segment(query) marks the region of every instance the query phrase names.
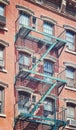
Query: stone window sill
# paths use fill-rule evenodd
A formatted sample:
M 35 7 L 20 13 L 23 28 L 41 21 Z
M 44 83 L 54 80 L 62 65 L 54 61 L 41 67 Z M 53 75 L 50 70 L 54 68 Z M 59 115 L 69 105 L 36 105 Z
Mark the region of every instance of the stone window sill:
M 5 118 L 6 118 L 6 115 L 4 114 L 0 114 L 0 117 Z
M 65 86 L 65 90 L 66 89 L 73 91 L 76 91 L 76 88 L 70 88 L 69 86 Z

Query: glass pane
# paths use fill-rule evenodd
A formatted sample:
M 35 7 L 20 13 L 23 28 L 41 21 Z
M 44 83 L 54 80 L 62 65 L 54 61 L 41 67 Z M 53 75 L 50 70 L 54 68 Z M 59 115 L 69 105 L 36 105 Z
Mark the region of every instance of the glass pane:
M 45 72 L 49 72 L 51 75 L 53 72 L 53 64 L 51 62 L 47 61 L 45 61 L 44 64 L 44 70 Z
M 44 22 L 43 29 L 44 32 L 50 34 L 52 34 L 53 30 L 53 28 L 51 24 L 47 22 Z
M 24 54 L 20 54 L 19 57 L 19 62 L 20 64 L 29 66 L 30 62 L 30 59 L 28 55 Z
M 3 51 L 0 47 L 0 60 L 3 60 Z
M 69 32 L 66 32 L 66 36 L 67 44 L 69 48 L 69 49 L 73 49 L 74 51 L 74 34 Z
M 27 15 L 21 14 L 19 23 L 22 25 L 24 25 L 28 26 L 29 24 L 29 16 Z
M 73 79 L 74 79 L 74 70 L 70 68 L 67 68 L 66 71 L 66 77 Z
M 3 16 L 4 16 L 4 7 L 2 6 L 0 6 L 0 15 Z
M 51 111 L 52 113 L 53 109 L 53 102 L 49 99 L 45 99 L 44 104 L 44 110 Z
M 23 55 L 21 53 L 19 56 L 19 64 L 23 64 Z
M 74 118 L 74 113 L 75 115 L 74 111 L 74 107 L 68 106 L 67 109 L 67 116 L 71 118 Z
M 29 57 L 28 56 L 24 56 L 24 64 L 28 66 L 29 66 Z

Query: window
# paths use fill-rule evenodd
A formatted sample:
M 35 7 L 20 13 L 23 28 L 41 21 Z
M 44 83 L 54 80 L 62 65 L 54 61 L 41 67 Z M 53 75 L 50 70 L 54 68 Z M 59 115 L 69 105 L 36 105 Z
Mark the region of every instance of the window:
M 75 36 L 74 32 L 70 31 L 66 31 L 66 35 L 67 45 L 70 50 L 75 50 Z
M 21 12 L 19 22 L 20 25 L 23 26 L 21 25 L 29 26 L 29 15 L 25 14 L 26 13 Z
M 2 5 L 0 5 L 0 15 L 3 16 L 4 16 L 4 6 Z
M 52 115 L 54 111 L 54 100 L 50 98 L 46 98 L 44 102 L 44 116 L 47 117 L 50 113 Z
M 50 76 L 54 75 L 53 74 L 53 64 L 54 66 L 53 62 L 46 60 L 44 62 L 44 74 Z M 46 80 L 52 80 L 50 79 L 45 77 Z
M 52 24 L 48 22 L 44 21 L 43 28 L 43 32 L 44 32 L 50 35 L 53 35 L 53 24 Z M 49 41 L 53 40 L 50 38 L 52 37 L 47 37 L 46 35 L 45 39 Z
M 0 68 L 3 68 L 4 66 L 4 47 L 2 46 L 0 46 Z
M 68 67 L 66 69 L 66 75 L 67 85 L 68 87 L 76 89 L 75 77 L 75 73 L 76 73 L 74 68 Z
M 73 68 L 69 67 L 67 67 L 66 70 L 66 77 L 72 79 L 74 79 L 74 74 L 75 70 Z
M 35 30 L 36 28 L 36 20 L 37 22 L 36 17 L 33 16 L 32 19 L 32 24 L 33 24 L 32 26 Z
M 30 108 L 31 102 L 30 100 L 31 94 L 27 92 L 21 91 L 19 91 L 18 94 L 18 107 L 21 113 L 22 112 L 27 112 L 28 113 Z
M 67 103 L 67 118 L 70 118 L 75 119 L 75 105 L 71 103 Z
M 1 115 L 4 111 L 4 106 L 3 108 L 4 104 L 4 90 L 0 85 L 0 113 Z
M 24 67 L 28 69 L 30 64 L 30 55 L 24 53 L 20 53 L 19 56 L 19 68 L 20 68 Z

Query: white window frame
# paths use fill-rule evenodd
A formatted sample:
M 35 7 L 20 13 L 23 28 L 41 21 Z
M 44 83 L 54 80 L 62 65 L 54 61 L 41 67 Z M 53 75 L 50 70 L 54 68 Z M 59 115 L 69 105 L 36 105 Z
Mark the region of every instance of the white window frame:
M 30 65 L 30 55 L 29 55 L 25 53 L 21 53 L 23 52 L 19 53 L 19 65 L 21 65 L 28 68 Z
M 31 95 L 31 94 L 27 92 L 23 91 L 22 91 L 18 91 L 18 108 L 20 112 L 22 112 L 29 113 L 29 109 L 31 104 L 31 99 L 30 101 Z M 24 94 L 22 95 L 21 92 L 22 92 Z M 22 99 L 21 99 L 20 95 L 21 96 L 22 96 Z M 30 96 L 25 95 L 28 94 Z M 19 98 L 20 97 L 20 100 Z
M 53 67 L 54 63 L 48 60 L 44 60 L 44 74 L 48 76 L 52 76 L 54 72 L 53 73 L 54 69 Z M 44 79 L 48 81 L 51 81 L 51 79 L 46 77 Z
M 54 99 L 50 98 L 51 97 L 46 97 L 45 101 L 44 102 L 44 107 L 43 105 L 44 109 L 43 107 L 44 112 L 44 116 L 46 116 L 53 115 L 54 111 L 54 107 L 55 103 Z
M 53 24 L 47 21 L 44 21 L 43 24 L 43 32 L 47 34 L 48 35 L 50 35 L 50 37 L 46 36 L 45 35 L 44 39 L 49 41 L 50 42 L 52 40 L 51 35 L 53 35 Z
M 74 79 L 75 75 L 75 72 L 73 68 L 69 67 L 67 67 L 66 70 L 66 77 L 72 79 Z
M 4 112 L 4 88 L 0 86 L 0 114 L 3 114 Z
M 75 37 L 74 33 L 70 31 L 66 31 L 66 36 L 67 44 L 66 44 L 68 48 L 69 49 L 74 51 L 75 49 Z
M 29 26 L 30 20 L 29 15 L 24 13 L 21 13 L 20 15 L 19 22 L 20 28 L 23 24 L 25 26 Z
M 4 55 L 4 51 L 3 47 L 0 46 L 0 60 L 3 60 Z
M 75 119 L 75 108 L 76 106 L 69 103 L 69 105 L 67 105 L 67 118 Z

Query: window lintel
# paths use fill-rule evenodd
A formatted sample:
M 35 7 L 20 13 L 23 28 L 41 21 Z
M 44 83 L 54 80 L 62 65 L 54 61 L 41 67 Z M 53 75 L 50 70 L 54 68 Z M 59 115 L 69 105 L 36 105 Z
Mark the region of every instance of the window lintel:
M 41 15 L 40 18 L 45 21 L 49 22 L 55 25 L 56 23 L 57 25 L 57 22 L 51 18 L 46 16 Z
M 63 25 L 63 26 L 66 30 L 70 30 L 76 33 L 76 28 L 73 27 L 68 25 Z
M 70 99 L 66 99 L 65 102 L 68 103 L 72 103 L 70 104 L 76 105 L 76 100 Z
M 0 39 L 0 45 L 3 45 L 5 47 L 9 46 L 9 43 L 5 42 L 5 41 Z
M 72 62 L 63 62 L 63 63 L 66 67 L 70 67 L 74 69 L 76 69 L 76 64 Z
M 18 46 L 16 46 L 17 50 L 21 52 L 28 53 L 26 54 L 31 55 L 35 52 L 34 51 L 26 47 Z
M 0 82 L 0 86 L 4 88 L 8 87 L 8 84 L 1 81 Z
M 0 3 L 5 4 L 3 5 L 7 5 L 11 3 L 10 2 L 9 0 L 1 0 Z
M 27 92 L 31 94 L 33 93 L 33 90 L 31 88 L 22 86 L 17 86 L 16 89 L 18 91 L 22 91 Z
M 20 5 L 16 5 L 16 8 L 20 11 L 22 11 L 28 14 L 29 15 L 34 15 L 34 12 L 26 7 Z
M 44 60 L 49 60 L 51 62 L 56 63 L 57 59 L 57 58 L 53 56 L 47 55 Z

